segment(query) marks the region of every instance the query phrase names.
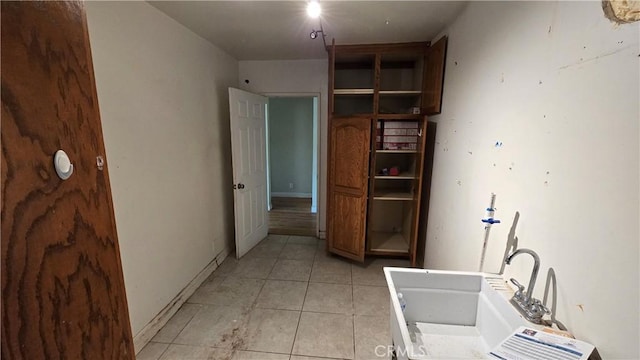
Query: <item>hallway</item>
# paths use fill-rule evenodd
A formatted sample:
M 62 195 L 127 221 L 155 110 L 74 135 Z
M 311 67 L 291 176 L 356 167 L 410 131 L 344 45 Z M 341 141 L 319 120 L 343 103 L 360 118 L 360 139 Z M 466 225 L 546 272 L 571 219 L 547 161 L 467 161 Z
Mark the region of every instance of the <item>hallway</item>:
M 269 214 L 269 234 L 312 236 L 316 236 L 316 231 L 317 213 L 310 213 L 311 205 L 311 198 L 306 198 L 272 197 L 272 208 Z

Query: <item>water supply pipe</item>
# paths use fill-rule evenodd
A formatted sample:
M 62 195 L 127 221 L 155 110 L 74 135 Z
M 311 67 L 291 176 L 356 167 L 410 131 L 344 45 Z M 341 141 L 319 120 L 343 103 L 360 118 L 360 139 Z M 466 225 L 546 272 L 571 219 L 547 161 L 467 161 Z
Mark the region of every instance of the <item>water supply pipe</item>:
M 499 224 L 501 220 L 494 219 L 495 211 L 495 204 L 496 194 L 492 193 L 491 195 L 490 206 L 486 210 L 486 217 L 481 220 L 485 225 L 485 232 L 482 250 L 479 269 L 479 273 L 483 271 L 484 263 L 488 241 L 490 233 L 491 227 L 494 224 Z

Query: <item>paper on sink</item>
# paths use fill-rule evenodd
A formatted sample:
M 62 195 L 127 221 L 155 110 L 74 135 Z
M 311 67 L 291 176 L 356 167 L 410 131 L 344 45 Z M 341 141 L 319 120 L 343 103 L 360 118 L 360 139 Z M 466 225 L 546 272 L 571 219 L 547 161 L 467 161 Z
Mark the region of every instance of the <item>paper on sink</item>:
M 525 327 L 520 327 L 506 339 L 489 353 L 490 357 L 505 360 L 542 360 L 546 359 L 561 360 L 587 360 L 594 350 L 594 346 L 585 342 Z

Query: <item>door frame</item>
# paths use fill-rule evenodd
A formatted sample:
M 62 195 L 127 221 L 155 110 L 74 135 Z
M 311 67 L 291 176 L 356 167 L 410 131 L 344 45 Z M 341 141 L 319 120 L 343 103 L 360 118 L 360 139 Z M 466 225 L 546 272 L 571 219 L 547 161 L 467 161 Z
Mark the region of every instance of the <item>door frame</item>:
M 313 125 L 313 150 L 312 171 L 314 172 L 312 175 L 312 211 L 315 203 L 316 223 L 315 231 L 316 237 L 320 238 L 320 215 L 323 210 L 320 199 L 321 189 L 320 185 L 321 163 L 320 125 L 322 112 L 322 97 L 320 92 L 262 92 L 261 95 L 265 96 L 269 99 L 279 97 L 291 98 L 298 97 L 310 97 L 314 98 Z M 271 203 L 270 182 L 268 186 L 269 204 L 269 209 L 271 209 Z M 270 161 L 267 157 L 267 176 L 270 176 Z M 269 154 L 269 142 L 267 137 L 267 154 Z M 267 117 L 267 129 L 269 125 L 268 115 Z

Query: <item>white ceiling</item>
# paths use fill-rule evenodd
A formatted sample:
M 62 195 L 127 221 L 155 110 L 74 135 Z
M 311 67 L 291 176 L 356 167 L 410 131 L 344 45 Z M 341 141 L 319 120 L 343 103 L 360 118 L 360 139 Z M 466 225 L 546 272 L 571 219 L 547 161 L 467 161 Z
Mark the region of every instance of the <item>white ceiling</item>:
M 326 57 L 321 36 L 314 40 L 309 37 L 310 31 L 319 29 L 320 20 L 306 17 L 306 1 L 149 1 L 155 7 L 239 60 L 317 59 Z M 466 5 L 466 1 L 344 1 L 320 1 L 322 8 L 322 25 L 325 31 L 328 45 L 334 37 L 337 44 L 356 44 L 422 41 L 429 41 L 447 26 Z

